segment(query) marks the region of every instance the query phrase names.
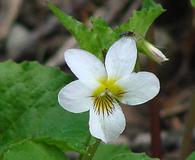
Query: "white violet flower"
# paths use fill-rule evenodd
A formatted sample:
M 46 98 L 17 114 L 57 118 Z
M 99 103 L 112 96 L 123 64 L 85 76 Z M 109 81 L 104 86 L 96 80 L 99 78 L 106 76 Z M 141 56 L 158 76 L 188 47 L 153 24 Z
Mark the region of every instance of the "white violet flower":
M 141 72 L 135 73 L 133 70 L 136 62 L 137 54 L 136 41 L 130 37 L 123 37 L 114 43 L 109 49 L 105 59 L 105 65 L 95 56 L 88 52 L 80 49 L 70 49 L 65 52 L 65 60 L 67 64 L 78 79 L 70 83 L 60 90 L 58 97 L 59 104 L 65 109 L 71 112 L 78 113 L 90 110 L 89 121 L 89 126 L 91 134 L 95 137 L 100 139 L 106 143 L 115 140 L 124 131 L 126 123 L 124 115 L 119 104 L 119 102 L 130 105 L 138 105 L 147 102 L 158 94 L 160 87 L 159 80 L 153 73 L 147 72 Z

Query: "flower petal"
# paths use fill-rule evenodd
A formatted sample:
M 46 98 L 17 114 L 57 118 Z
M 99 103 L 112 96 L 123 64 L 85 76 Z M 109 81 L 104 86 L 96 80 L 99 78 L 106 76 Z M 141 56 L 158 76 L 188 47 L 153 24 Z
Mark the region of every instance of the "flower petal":
M 153 73 L 147 72 L 140 72 L 136 73 L 132 73 L 116 82 L 124 88 L 126 93 L 119 99 L 122 103 L 132 105 L 136 105 L 144 103 L 150 100 L 157 95 L 160 89 L 160 84 L 159 80 Z
M 70 83 L 60 90 L 59 94 L 58 95 L 58 101 L 59 103 L 62 107 L 70 112 L 77 113 L 88 111 L 89 109 L 92 105 L 92 101 L 90 97 L 91 92 L 88 87 L 86 87 L 83 83 L 78 80 L 77 80 Z
M 134 39 L 129 37 L 123 37 L 114 43 L 109 50 L 106 56 L 105 63 L 106 68 L 109 80 L 110 79 L 118 79 L 123 76 L 133 71 L 136 61 L 137 56 L 137 52 L 136 43 Z
M 67 64 L 70 68 L 73 73 L 78 77 L 78 79 L 84 83 L 91 88 L 93 88 L 97 87 L 98 84 L 98 80 L 106 76 L 106 73 L 105 68 L 103 64 L 98 58 L 86 51 L 79 49 L 70 49 L 65 52 L 65 60 Z
M 113 104 L 115 105 L 115 109 L 114 109 L 112 114 L 106 115 L 108 114 L 102 115 L 104 114 L 98 114 L 94 109 L 90 109 L 90 117 L 89 121 L 90 131 L 93 136 L 100 139 L 104 142 L 106 143 L 114 140 L 118 138 L 120 134 L 124 131 L 126 123 L 124 114 L 123 113 L 118 103 Z

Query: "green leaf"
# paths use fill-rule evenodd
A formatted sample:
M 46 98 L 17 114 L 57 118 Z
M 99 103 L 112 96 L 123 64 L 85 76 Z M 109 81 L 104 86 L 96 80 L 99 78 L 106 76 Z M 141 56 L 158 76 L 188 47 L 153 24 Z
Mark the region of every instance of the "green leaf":
M 134 11 L 132 17 L 131 16 L 127 23 L 122 24 L 122 25 L 115 29 L 115 31 L 119 33 L 123 32 L 130 31 L 137 33 L 143 36 L 145 36 L 146 33 L 149 28 L 156 18 L 165 11 L 160 4 L 156 4 L 153 0 L 145 0 L 142 9 L 139 11 Z
M 101 59 L 103 59 L 103 55 L 102 54 L 104 50 L 109 48 L 112 43 L 118 38 L 118 35 L 115 33 L 113 31 L 102 18 L 93 19 L 92 17 L 91 21 L 93 25 L 93 27 L 92 28 L 88 28 L 82 23 L 68 15 L 52 4 L 50 2 L 48 5 L 51 11 L 56 15 L 59 20 L 64 26 L 75 38 L 78 42 L 81 48 L 88 51 L 92 53 Z
M 191 0 L 191 4 L 194 8 L 195 6 L 195 0 Z
M 18 144 L 12 145 L 7 152 L 5 152 L 3 156 L 3 160 L 67 160 L 67 157 L 65 157 L 64 153 L 57 149 L 57 148 L 51 146 L 43 145 L 45 144 L 36 143 L 31 141 L 27 141 Z
M 56 15 L 59 20 L 64 26 L 76 39 L 80 45 L 80 48 L 84 49 L 96 55 L 96 56 L 100 56 L 98 55 L 99 51 L 99 45 L 97 41 L 97 35 L 92 33 L 93 32 L 82 23 L 78 21 L 70 16 L 66 14 L 54 5 L 51 3 L 48 4 L 48 5 L 51 11 Z
M 154 159 L 149 157 L 144 153 L 134 153 L 129 150 L 127 146 L 121 146 L 111 145 L 107 145 L 101 144 L 98 149 L 94 156 L 93 160 L 98 160 L 105 159 L 106 156 L 106 160 L 157 160 L 159 159 Z
M 155 0 L 144 0 L 143 3 L 143 5 L 142 5 L 144 9 L 148 9 L 148 10 L 152 7 L 156 7 L 157 4 L 153 1 Z
M 0 155 L 8 149 L 12 145 L 26 139 L 43 142 L 48 144 L 52 144 L 64 150 L 73 150 L 84 153 L 86 140 L 89 134 L 88 125 L 88 113 L 80 114 L 74 114 L 66 111 L 58 105 L 57 97 L 59 90 L 73 79 L 71 75 L 65 74 L 58 69 L 49 67 L 45 67 L 35 62 L 24 62 L 20 64 L 17 64 L 11 61 L 0 63 L 0 75 L 1 73 L 0 82 Z
M 119 39 L 120 37 L 119 38 L 120 33 L 128 31 L 132 31 L 141 35 L 144 36 L 151 25 L 154 21 L 160 14 L 164 12 L 164 9 L 160 6 L 162 5 L 157 4 L 152 0 L 145 0 L 142 9 L 139 11 L 135 11 L 132 16 L 127 23 L 123 24 L 120 26 L 114 29 L 108 26 L 108 24 L 101 18 L 91 18 L 92 28 L 88 28 L 82 23 L 78 21 L 70 16 L 66 14 L 55 6 L 53 4 L 49 3 L 49 7 L 52 12 L 57 16 L 59 20 L 64 26 L 76 39 L 80 45 L 80 49 L 81 48 L 90 52 L 94 54 L 102 60 L 103 60 L 104 55 L 103 55 L 115 41 Z
M 101 143 L 97 150 L 94 156 L 93 160 L 99 160 L 103 159 L 102 160 L 106 157 L 106 160 L 111 160 L 113 156 L 124 153 L 128 153 L 129 151 L 128 147 L 126 146 L 121 146 L 106 144 L 108 145 L 102 144 Z
M 100 52 L 101 51 L 105 49 L 108 49 L 119 37 L 118 33 L 115 33 L 112 29 L 112 27 L 111 29 L 103 18 L 91 18 L 91 22 L 93 26 L 92 30 L 94 35 L 95 33 L 99 44 L 100 50 L 101 48 Z
M 128 153 L 124 154 L 120 154 L 112 158 L 112 160 L 160 160 L 157 158 L 151 158 L 144 153 Z
M 194 160 L 195 158 L 195 152 L 192 152 L 186 160 Z

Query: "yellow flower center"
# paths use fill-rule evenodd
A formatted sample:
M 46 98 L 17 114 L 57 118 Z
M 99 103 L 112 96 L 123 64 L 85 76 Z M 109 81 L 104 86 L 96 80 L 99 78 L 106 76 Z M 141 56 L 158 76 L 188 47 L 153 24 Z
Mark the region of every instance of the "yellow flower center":
M 100 84 L 100 86 L 96 88 L 92 95 L 92 96 L 94 99 L 94 108 L 97 114 L 103 113 L 103 116 L 106 112 L 108 115 L 112 113 L 114 109 L 114 102 L 115 104 L 117 99 L 118 101 L 123 95 L 125 93 L 123 87 L 117 84 L 115 79 L 108 80 L 104 78 L 103 78 L 99 80 Z
M 93 96 L 95 97 L 101 95 L 101 94 L 106 92 L 106 91 L 112 94 L 112 96 L 116 98 L 120 98 L 122 95 L 123 93 L 124 95 L 124 91 L 123 87 L 117 84 L 115 79 L 112 79 L 108 80 L 104 78 L 99 80 L 100 84 L 100 86 L 96 88 L 94 92 L 93 91 Z

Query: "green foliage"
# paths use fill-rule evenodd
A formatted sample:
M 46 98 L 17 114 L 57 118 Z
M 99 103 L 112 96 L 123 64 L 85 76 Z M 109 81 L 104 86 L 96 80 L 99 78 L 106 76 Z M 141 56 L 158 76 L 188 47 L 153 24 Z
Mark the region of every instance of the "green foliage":
M 91 22 L 93 26 L 94 27 L 90 30 L 96 35 L 96 42 L 99 46 L 98 47 L 100 48 L 99 53 L 101 54 L 108 50 L 108 49 L 112 44 L 115 41 L 119 38 L 118 34 L 112 30 L 105 21 L 104 19 L 100 18 L 91 18 Z
M 98 148 L 96 154 L 94 156 L 93 160 L 100 160 L 105 158 L 105 156 L 107 160 L 111 160 L 113 156 L 120 154 L 127 153 L 129 153 L 129 151 L 128 147 L 124 146 L 109 145 L 101 144 Z
M 145 0 L 142 9 L 139 11 L 134 11 L 133 16 L 129 19 L 127 23 L 122 24 L 114 29 L 108 26 L 108 25 L 103 19 L 99 18 L 95 19 L 91 18 L 92 28 L 88 28 L 82 23 L 73 18 L 66 14 L 51 3 L 49 5 L 50 10 L 57 16 L 59 20 L 64 26 L 76 39 L 80 45 L 81 48 L 86 50 L 94 54 L 101 59 L 103 58 L 103 54 L 111 45 L 115 41 L 120 38 L 119 36 L 121 32 L 132 31 L 141 35 L 144 36 L 151 25 L 154 21 L 160 14 L 164 12 L 164 9 L 160 6 L 162 5 L 157 4 L 152 0 Z
M 0 82 L 0 149 L 0 156 L 12 145 L 20 142 L 26 139 L 42 142 L 48 144 L 53 145 L 64 150 L 75 150 L 79 152 L 84 152 L 86 140 L 89 134 L 88 127 L 88 114 L 74 114 L 66 111 L 59 106 L 57 99 L 58 92 L 61 88 L 72 80 L 72 76 L 65 74 L 58 69 L 42 66 L 35 62 L 24 62 L 20 64 L 13 63 L 11 60 L 0 64 L 0 71 L 1 75 Z
M 36 143 L 31 141 L 27 141 L 17 144 L 11 146 L 8 151 L 4 153 L 3 159 L 6 160 L 67 160 L 67 159 L 62 151 L 59 150 L 54 147 L 45 145 L 43 144 Z
M 111 159 L 113 160 L 160 160 L 157 158 L 152 158 L 148 157 L 145 153 L 125 153 L 127 154 L 122 154 L 116 155 L 116 156 Z
M 144 153 L 134 153 L 130 151 L 129 151 L 128 147 L 124 146 L 108 145 L 101 144 L 96 153 L 94 156 L 93 160 L 101 160 L 105 159 L 106 156 L 106 160 L 159 160 L 157 159 L 150 158 Z
M 195 0 L 191 0 L 191 3 L 194 8 L 195 6 Z
M 149 28 L 156 18 L 165 11 L 162 7 L 161 5 L 157 4 L 152 0 L 145 0 L 143 5 L 142 10 L 138 11 L 134 11 L 132 16 L 128 21 L 128 22 L 121 25 L 117 28 L 114 30 L 119 33 L 127 31 L 131 31 L 139 34 L 143 36 L 145 36 L 146 33 Z
M 73 35 L 80 45 L 80 47 L 93 53 L 97 55 L 98 56 L 96 53 L 98 53 L 100 48 L 99 47 L 97 41 L 97 36 L 96 34 L 92 34 L 94 33 L 82 23 L 78 21 L 70 16 L 66 14 L 58 8 L 52 4 L 50 2 L 48 5 L 52 12 L 57 16 L 59 20 L 69 32 Z
M 45 67 L 35 62 L 24 62 L 20 64 L 17 64 L 11 61 L 0 63 L 0 118 L 0 159 L 4 160 L 43 159 L 47 160 L 68 159 L 63 155 L 63 151 L 76 151 L 85 154 L 87 137 L 89 136 L 88 123 L 88 113 L 74 114 L 66 111 L 59 106 L 57 99 L 58 91 L 64 86 L 73 80 L 72 76 L 65 74 L 58 69 L 55 68 Z M 145 0 L 142 9 L 139 11 L 135 11 L 127 23 L 121 25 L 114 29 L 112 29 L 102 18 L 91 19 L 92 27 L 88 28 L 82 23 L 67 15 L 55 6 L 49 3 L 49 7 L 53 13 L 57 16 L 60 21 L 76 39 L 80 45 L 81 48 L 87 50 L 102 59 L 103 59 L 103 53 L 110 47 L 112 43 L 118 39 L 121 32 L 132 31 L 144 36 L 150 26 L 156 18 L 164 11 L 163 8 L 152 0 Z M 138 159 L 149 160 L 150 158 L 144 154 L 136 154 L 129 151 L 127 147 L 122 147 L 110 145 L 101 145 L 94 157 L 94 160 L 104 159 L 104 157 L 108 157 L 108 160 L 129 159 Z
M 186 160 L 194 160 L 195 158 L 195 152 L 192 152 Z

